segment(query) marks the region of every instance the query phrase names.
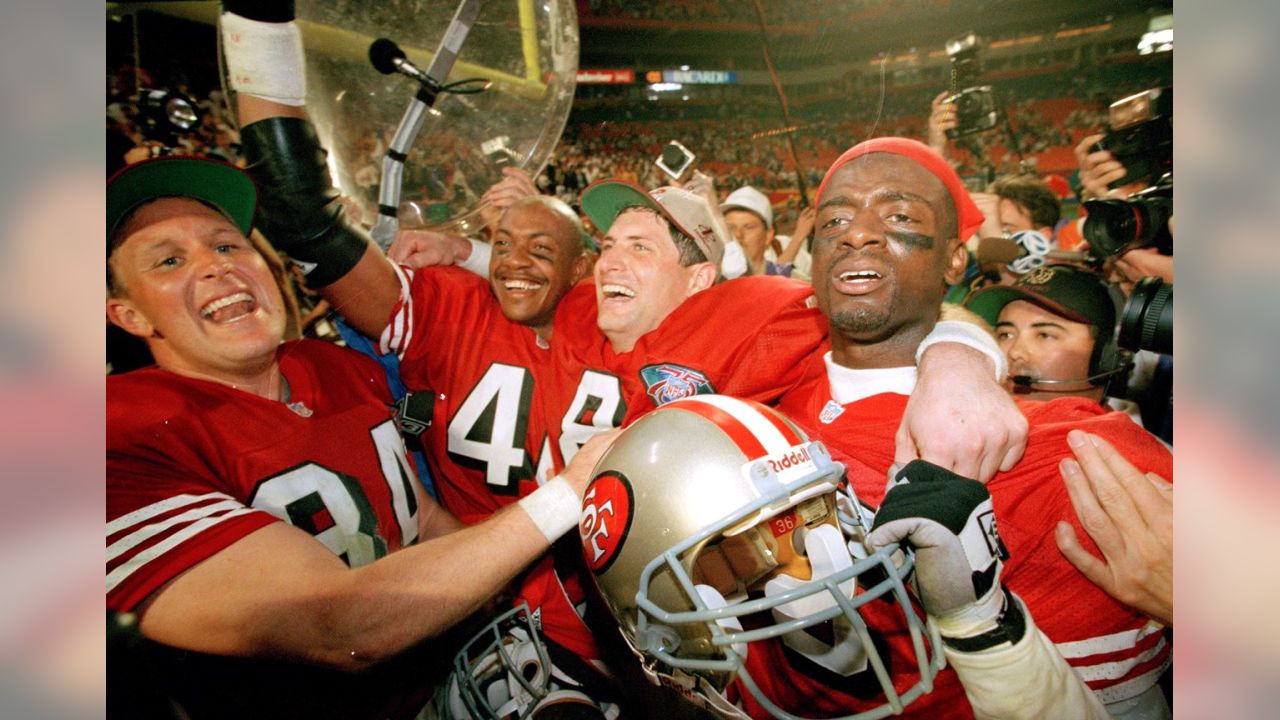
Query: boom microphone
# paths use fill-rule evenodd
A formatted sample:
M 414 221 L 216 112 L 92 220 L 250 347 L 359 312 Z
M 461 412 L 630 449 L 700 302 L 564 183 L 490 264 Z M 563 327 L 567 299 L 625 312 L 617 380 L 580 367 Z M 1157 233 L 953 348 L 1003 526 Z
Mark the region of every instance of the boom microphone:
M 1024 248 L 1011 239 L 1000 237 L 982 237 L 978 243 L 976 255 L 978 262 L 983 265 L 994 264 L 1008 264 L 1028 254 Z
M 440 83 L 433 79 L 424 71 L 408 60 L 403 50 L 393 41 L 387 38 L 379 38 L 372 43 L 369 48 L 369 59 L 373 66 L 383 74 L 399 73 L 411 78 L 426 86 L 433 91 L 439 90 Z
M 980 265 L 999 264 L 1011 265 L 1018 260 L 1040 254 L 1045 260 L 1058 260 L 1084 262 L 1090 259 L 1088 253 L 1053 250 L 1048 250 L 1042 254 L 1029 252 L 1023 244 L 1014 239 L 999 237 L 985 237 L 980 240 L 976 250 L 976 259 Z
M 1061 385 L 1066 384 L 1079 385 L 1089 383 L 1118 374 L 1123 371 L 1125 367 L 1119 367 L 1108 371 L 1080 378 L 1064 379 L 1043 379 L 1028 375 L 1014 375 L 1009 377 L 1010 382 L 1015 386 L 1015 391 L 1028 392 L 1035 386 L 1046 385 Z M 1046 390 L 1046 392 L 1073 392 L 1067 388 L 1058 390 Z

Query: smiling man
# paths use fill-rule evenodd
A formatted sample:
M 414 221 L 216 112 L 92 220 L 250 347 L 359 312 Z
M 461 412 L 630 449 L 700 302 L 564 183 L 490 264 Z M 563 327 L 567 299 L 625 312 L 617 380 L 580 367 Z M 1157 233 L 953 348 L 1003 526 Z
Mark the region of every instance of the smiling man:
M 584 208 L 598 226 L 608 228 L 595 269 L 598 329 L 608 337 L 615 351 L 630 352 L 640 338 L 654 330 L 686 299 L 714 285 L 726 242 L 717 233 L 705 201 L 688 191 L 666 186 L 646 194 L 629 185 L 604 183 L 591 188 L 583 197 Z
M 894 467 L 893 436 L 917 379 L 914 359 L 917 346 L 938 321 L 945 287 L 959 277 L 966 261 L 962 239 L 971 235 L 984 219 L 950 164 L 922 143 L 902 138 L 876 138 L 856 146 L 837 159 L 819 187 L 813 267 L 815 297 L 830 326 L 831 352 L 813 361 L 813 375 L 785 396 L 778 408 L 819 436 L 848 467 L 848 480 L 861 502 L 875 508 L 885 498 L 885 477 Z M 1144 471 L 1172 472 L 1171 453 L 1124 416 L 1077 397 L 1052 402 L 1018 404 L 1030 424 L 1026 454 L 1018 465 L 996 474 L 987 485 L 1008 555 L 1001 578 L 1021 602 L 996 593 L 981 610 L 941 625 L 949 659 L 957 660 L 956 652 L 1016 653 L 1026 628 L 1019 609 L 1024 602 L 1035 623 L 1116 717 L 1168 717 L 1169 710 L 1155 682 L 1172 656 L 1159 628 L 1137 612 L 1114 601 L 1071 566 L 1045 538 L 1052 537 L 1058 521 L 1079 525 L 1058 477 L 1059 462 L 1070 457 L 1067 433 L 1076 427 L 1107 439 Z M 805 679 L 775 689 L 801 709 L 812 695 L 846 693 L 850 707 L 861 707 L 856 676 L 836 686 L 804 659 L 776 656 Z M 949 670 L 939 676 L 934 693 L 913 707 L 927 717 L 965 716 L 964 700 Z M 1039 679 L 1010 677 L 1007 681 L 1026 695 L 1015 707 L 1034 707 L 1045 699 Z M 1077 717 L 1081 714 L 1048 712 L 1044 717 Z M 910 669 L 895 681 L 910 684 Z
M 434 680 L 427 658 L 440 657 L 442 646 L 422 646 L 479 608 L 576 522 L 582 490 L 599 444 L 584 449 L 582 460 L 520 505 L 466 529 L 425 494 L 407 460 L 380 366 L 357 353 L 317 340 L 282 341 L 286 326 L 285 303 L 266 260 L 248 238 L 258 197 L 250 177 L 232 166 L 197 158 L 162 158 L 127 167 L 110 181 L 107 190 L 107 318 L 148 344 L 157 366 L 108 377 L 106 423 L 106 607 L 137 614 L 142 635 L 160 644 L 138 646 L 130 658 L 147 661 L 150 682 L 179 701 L 191 717 L 412 717 L 422 708 Z

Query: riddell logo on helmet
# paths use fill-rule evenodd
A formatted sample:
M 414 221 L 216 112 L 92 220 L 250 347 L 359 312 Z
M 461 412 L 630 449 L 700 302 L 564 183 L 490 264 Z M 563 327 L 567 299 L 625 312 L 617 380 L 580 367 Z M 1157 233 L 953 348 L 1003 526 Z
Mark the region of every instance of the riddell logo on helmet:
M 774 473 L 780 475 L 786 471 L 806 463 L 813 463 L 807 449 L 800 447 L 791 450 L 780 456 L 765 458 Z
M 613 471 L 604 471 L 593 480 L 584 494 L 579 526 L 580 537 L 583 544 L 584 556 L 590 569 L 595 573 L 603 573 L 611 565 L 626 538 L 632 520 L 633 494 L 629 481 L 620 473 Z

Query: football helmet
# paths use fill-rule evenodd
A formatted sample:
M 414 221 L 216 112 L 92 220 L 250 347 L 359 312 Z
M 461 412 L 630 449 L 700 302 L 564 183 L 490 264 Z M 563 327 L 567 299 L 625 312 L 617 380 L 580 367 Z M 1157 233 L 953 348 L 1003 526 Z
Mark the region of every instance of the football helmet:
M 446 685 L 436 695 L 432 717 L 448 720 L 552 720 L 558 717 L 613 719 L 617 717 L 619 708 L 611 703 L 599 703 L 588 696 L 577 682 L 559 669 L 550 658 L 548 648 L 539 631 L 537 618 L 525 603 L 520 603 L 488 623 L 464 645 L 454 658 L 454 666 Z
M 891 546 L 869 555 L 860 540 L 869 525 L 855 498 L 840 489 L 845 467 L 783 415 L 756 403 L 717 395 L 698 395 L 666 404 L 627 428 L 601 458 L 584 495 L 579 531 L 586 561 L 629 646 L 638 654 L 651 680 L 687 690 L 692 687 L 711 710 L 725 708 L 722 692 L 735 680 L 776 718 L 796 718 L 764 694 L 745 666 L 751 643 L 773 637 L 832 671 L 846 675 L 872 669 L 883 691 L 883 705 L 845 718 L 885 717 L 932 689 L 932 680 L 944 663 L 936 628 L 924 622 L 903 582 L 913 567 L 911 555 Z M 860 608 L 883 597 L 909 630 L 920 679 L 908 689 L 897 690 L 869 634 Z M 814 631 L 835 640 L 825 646 L 804 629 L 823 624 Z

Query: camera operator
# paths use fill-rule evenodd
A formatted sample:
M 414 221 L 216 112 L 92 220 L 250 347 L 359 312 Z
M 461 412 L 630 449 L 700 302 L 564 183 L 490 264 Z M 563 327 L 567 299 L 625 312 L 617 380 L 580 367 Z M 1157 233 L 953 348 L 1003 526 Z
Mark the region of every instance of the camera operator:
M 1079 166 L 1079 174 L 1083 200 L 1089 201 L 1104 199 L 1124 200 L 1147 187 L 1148 179 L 1144 178 L 1112 188 L 1110 184 L 1124 177 L 1128 170 L 1109 150 L 1101 149 L 1090 150 L 1105 136 L 1101 134 L 1094 134 L 1084 138 L 1074 149 Z M 1153 276 L 1159 277 L 1167 283 L 1174 283 L 1174 266 L 1172 254 L 1162 254 L 1158 248 L 1145 248 L 1139 247 L 1128 251 L 1114 258 L 1112 280 L 1120 285 L 1127 295 L 1138 280 L 1144 277 Z M 1172 214 L 1167 221 L 1168 232 L 1172 237 L 1174 224 Z
M 1115 271 L 1112 277 L 1128 294 L 1135 282 L 1144 277 L 1155 276 L 1167 283 L 1173 283 L 1172 234 L 1172 88 L 1155 88 L 1112 102 L 1106 132 L 1086 136 L 1074 149 L 1079 168 L 1081 195 L 1086 212 L 1097 215 L 1106 210 L 1106 216 L 1082 221 L 1082 232 L 1093 254 Z M 1139 222 L 1130 222 L 1131 212 Z M 1128 203 L 1126 209 L 1116 203 Z
M 1083 397 L 1125 413 L 1141 425 L 1141 418 L 1135 403 L 1105 394 L 1110 388 L 1119 386 L 1128 368 L 1132 354 L 1117 347 L 1115 332 L 1117 313 L 1115 295 L 1103 278 L 1088 269 L 1066 264 L 1047 264 L 1019 277 L 1012 285 L 986 288 L 970 295 L 964 304 L 994 327 L 997 341 L 1010 363 L 1009 388 L 1012 393 L 1043 401 L 1065 396 Z

